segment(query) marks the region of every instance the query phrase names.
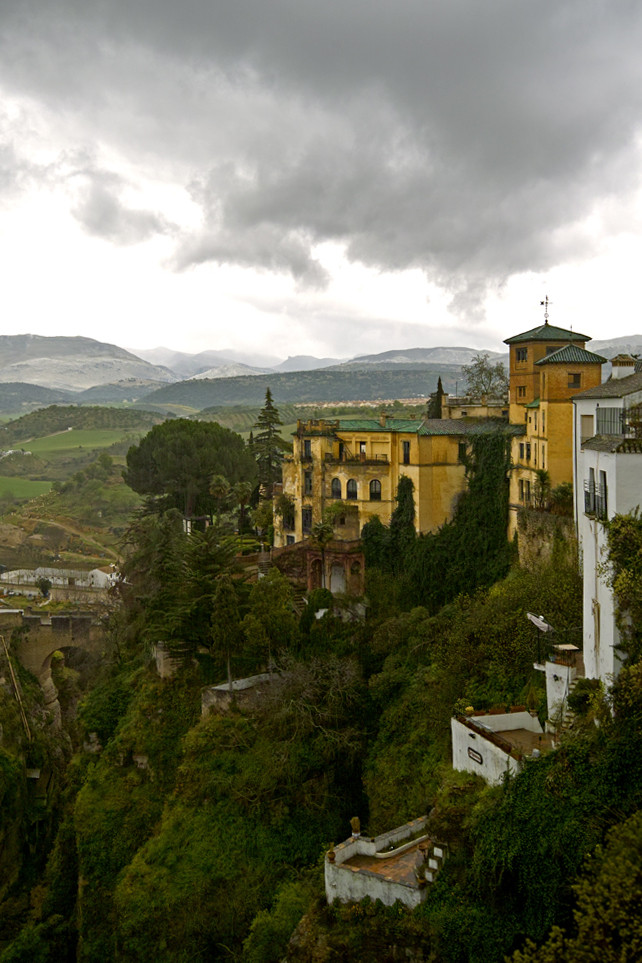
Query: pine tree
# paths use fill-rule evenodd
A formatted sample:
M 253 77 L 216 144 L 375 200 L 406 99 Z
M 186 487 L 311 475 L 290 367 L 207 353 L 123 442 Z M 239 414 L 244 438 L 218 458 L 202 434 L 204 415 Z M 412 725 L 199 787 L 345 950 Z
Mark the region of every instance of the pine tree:
M 271 392 L 268 386 L 266 392 L 265 403 L 258 416 L 257 421 L 253 427 L 259 430 L 253 438 L 253 451 L 257 464 L 261 497 L 268 498 L 272 497 L 274 483 L 280 480 L 281 474 L 282 449 L 280 439 L 279 428 L 282 424 L 278 410 L 273 403 Z

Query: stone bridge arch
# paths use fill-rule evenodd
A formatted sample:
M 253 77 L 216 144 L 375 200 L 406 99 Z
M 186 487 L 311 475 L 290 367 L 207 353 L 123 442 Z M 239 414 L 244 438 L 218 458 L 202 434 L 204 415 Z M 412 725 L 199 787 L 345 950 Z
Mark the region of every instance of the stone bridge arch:
M 38 679 L 45 695 L 45 701 L 54 718 L 56 724 L 60 725 L 61 718 L 57 692 L 51 675 L 51 658 L 56 651 L 77 650 L 84 652 L 97 662 L 109 655 L 109 644 L 103 623 L 90 613 L 66 613 L 44 616 L 27 610 L 0 610 L 0 631 L 7 640 L 13 635 L 12 650 L 22 665 Z

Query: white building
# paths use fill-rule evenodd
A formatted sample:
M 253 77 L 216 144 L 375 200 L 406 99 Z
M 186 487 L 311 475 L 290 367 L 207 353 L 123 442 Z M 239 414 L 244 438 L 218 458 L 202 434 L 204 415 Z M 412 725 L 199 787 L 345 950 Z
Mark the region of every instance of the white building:
M 574 396 L 574 470 L 575 520 L 583 566 L 583 652 L 586 677 L 600 679 L 608 684 L 619 671 L 621 660 L 617 650 L 619 635 L 616 624 L 613 597 L 607 579 L 607 538 L 603 522 L 618 514 L 627 514 L 642 504 L 642 371 L 636 371 L 636 360 L 627 356 L 619 356 L 612 361 L 612 376 L 607 382 Z
M 9 588 L 20 591 L 24 588 L 26 594 L 39 595 L 38 581 L 43 578 L 48 579 L 54 588 L 108 589 L 118 581 L 119 574 L 113 565 L 109 565 L 87 571 L 49 567 L 39 567 L 35 569 L 18 569 L 4 572 L 0 574 L 0 582 Z
M 550 735 L 544 733 L 537 717 L 524 709 L 503 713 L 479 713 L 468 716 L 460 716 L 451 718 L 452 752 L 452 763 L 455 770 L 468 772 L 478 775 L 491 785 L 500 785 L 506 775 L 515 775 L 522 769 L 525 758 L 536 758 L 554 746 Z

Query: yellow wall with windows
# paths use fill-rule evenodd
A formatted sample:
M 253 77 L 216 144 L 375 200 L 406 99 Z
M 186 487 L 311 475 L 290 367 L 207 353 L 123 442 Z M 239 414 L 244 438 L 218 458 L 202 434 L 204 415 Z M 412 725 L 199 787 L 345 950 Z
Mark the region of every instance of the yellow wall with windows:
M 345 519 L 339 516 L 334 529 L 339 538 L 357 538 L 365 524 L 376 515 L 387 525 L 396 505 L 395 498 L 400 478 L 405 475 L 413 480 L 415 504 L 415 528 L 421 532 L 433 531 L 451 517 L 458 497 L 465 487 L 465 467 L 461 459 L 460 445 L 466 441 L 461 435 L 420 435 L 422 424 L 419 420 L 413 430 L 383 430 L 373 419 L 372 426 L 345 430 L 336 422 L 310 422 L 298 424 L 291 456 L 283 462 L 283 490 L 295 503 L 295 525 L 287 532 L 275 517 L 275 545 L 286 544 L 288 534 L 298 542 L 307 535 L 311 525 L 321 520 L 325 507 L 341 502 L 348 509 Z M 356 488 L 356 497 L 348 497 L 348 483 Z M 380 498 L 376 485 L 373 493 L 372 482 L 380 484 Z M 304 531 L 304 512 L 307 524 Z

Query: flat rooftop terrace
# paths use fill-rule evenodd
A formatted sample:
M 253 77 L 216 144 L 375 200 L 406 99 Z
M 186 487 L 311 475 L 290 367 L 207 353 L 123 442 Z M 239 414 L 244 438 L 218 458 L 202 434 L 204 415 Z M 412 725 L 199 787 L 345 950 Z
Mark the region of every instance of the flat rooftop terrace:
M 365 872 L 372 873 L 388 881 L 400 883 L 419 888 L 418 882 L 414 872 L 420 839 L 413 846 L 399 853 L 381 856 L 356 855 L 341 864 L 341 868 L 349 869 L 354 872 Z M 428 840 L 424 840 L 423 845 L 427 844 Z
M 505 730 L 497 734 L 510 743 L 513 748 L 525 755 L 531 755 L 534 749 L 538 749 L 543 752 L 548 751 L 554 747 L 553 735 L 545 733 L 539 733 L 531 732 L 525 729 L 514 729 L 512 730 Z

